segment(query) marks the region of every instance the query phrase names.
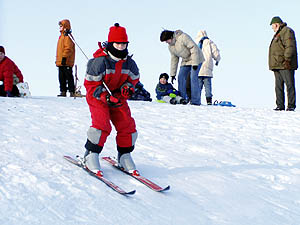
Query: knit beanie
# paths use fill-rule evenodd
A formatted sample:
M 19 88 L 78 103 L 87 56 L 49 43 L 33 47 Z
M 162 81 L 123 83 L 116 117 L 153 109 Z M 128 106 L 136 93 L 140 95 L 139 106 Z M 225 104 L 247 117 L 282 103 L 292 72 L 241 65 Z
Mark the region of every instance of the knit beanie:
M 169 76 L 167 73 L 162 73 L 161 75 L 160 73 L 159 79 L 164 78 L 167 80 L 168 80 Z
M 128 37 L 125 28 L 120 26 L 119 23 L 115 23 L 114 26 L 110 27 L 109 33 L 108 36 L 108 42 L 115 42 L 128 43 Z
M 5 55 L 5 50 L 3 46 L 0 46 L 0 52 L 4 53 Z
M 275 23 L 279 23 L 279 24 L 283 23 L 283 22 L 279 16 L 276 16 L 272 18 L 270 25 L 274 24 Z
M 163 31 L 162 32 L 160 36 L 160 41 L 163 42 L 173 38 L 174 34 L 174 31 L 165 30 Z

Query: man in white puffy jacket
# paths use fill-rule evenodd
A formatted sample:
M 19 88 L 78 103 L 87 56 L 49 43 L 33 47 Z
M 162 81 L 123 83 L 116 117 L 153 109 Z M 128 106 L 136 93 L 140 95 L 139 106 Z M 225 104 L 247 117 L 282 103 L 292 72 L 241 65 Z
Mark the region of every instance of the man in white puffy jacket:
M 213 76 L 214 59 L 216 61 L 215 63 L 216 67 L 221 59 L 219 50 L 214 42 L 209 39 L 205 30 L 201 31 L 199 31 L 195 40 L 201 50 L 202 50 L 205 60 L 202 64 L 201 68 L 198 74 L 199 80 L 200 91 L 200 95 L 201 97 L 201 92 L 204 84 L 205 90 L 205 94 L 208 106 L 212 104 L 212 90 L 211 79 Z
M 168 43 L 168 47 L 171 54 L 171 69 L 170 74 L 171 78 L 171 82 L 173 85 L 177 71 L 178 64 L 180 58 L 182 59 L 178 76 L 178 89 L 181 95 L 184 99 L 188 99 L 186 91 L 186 81 L 189 74 L 190 74 L 191 84 L 191 96 L 190 103 L 193 105 L 201 105 L 201 100 L 200 91 L 198 79 L 198 74 L 201 64 L 204 60 L 204 57 L 201 51 L 196 44 L 189 35 L 179 30 L 174 31 L 164 30 L 160 36 L 160 41 Z

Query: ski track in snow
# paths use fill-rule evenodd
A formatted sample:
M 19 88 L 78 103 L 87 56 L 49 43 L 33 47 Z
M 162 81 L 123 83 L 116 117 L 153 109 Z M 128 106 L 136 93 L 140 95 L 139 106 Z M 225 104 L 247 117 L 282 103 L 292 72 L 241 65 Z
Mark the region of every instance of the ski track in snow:
M 45 97 L 35 97 L 26 99 L 8 98 L 0 98 L 0 114 L 2 119 L 0 125 L 0 225 L 45 224 L 79 224 L 120 224 L 179 225 L 183 224 L 252 225 L 295 225 L 300 223 L 300 112 L 276 112 L 271 109 L 239 108 L 229 108 L 214 106 L 171 105 L 154 102 L 129 102 L 139 135 L 133 156 L 138 168 L 143 175 L 162 186 L 171 185 L 171 190 L 165 193 L 156 193 L 102 161 L 101 163 L 105 176 L 126 190 L 137 190 L 136 194 L 130 197 L 125 197 L 117 194 L 79 168 L 63 160 L 62 155 L 83 155 L 87 129 L 90 125 L 90 112 L 84 99 Z M 115 133 L 114 129 L 108 139 L 101 156 L 116 156 Z

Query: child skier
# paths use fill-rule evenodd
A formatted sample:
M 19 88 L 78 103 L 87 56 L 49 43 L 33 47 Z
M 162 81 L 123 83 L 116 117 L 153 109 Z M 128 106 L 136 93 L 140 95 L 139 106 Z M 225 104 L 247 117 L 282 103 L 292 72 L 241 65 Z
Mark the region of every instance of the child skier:
M 86 99 L 91 113 L 92 124 L 87 133 L 87 141 L 85 145 L 86 151 L 84 157 L 84 162 L 87 168 L 98 175 L 102 176 L 99 160 L 99 156 L 110 133 L 112 128 L 110 120 L 114 126 L 117 132 L 116 140 L 118 155 L 118 163 L 126 172 L 137 172 L 133 161 L 130 154 L 133 150 L 137 137 L 135 122 L 131 115 L 130 109 L 126 100 L 133 94 L 135 85 L 139 80 L 139 70 L 134 60 L 128 54 L 128 38 L 125 28 L 116 23 L 109 30 L 107 47 L 103 48 L 100 44 L 100 49 L 94 54 L 94 58 L 90 60 L 87 65 L 87 72 L 84 83 L 87 91 Z
M 184 105 L 188 103 L 188 101 L 184 99 L 180 96 L 178 91 L 171 85 L 173 84 L 168 83 L 168 79 L 169 77 L 167 73 L 161 73 L 159 77 L 159 82 L 157 85 L 155 90 L 157 95 L 157 99 L 172 104 L 184 104 Z

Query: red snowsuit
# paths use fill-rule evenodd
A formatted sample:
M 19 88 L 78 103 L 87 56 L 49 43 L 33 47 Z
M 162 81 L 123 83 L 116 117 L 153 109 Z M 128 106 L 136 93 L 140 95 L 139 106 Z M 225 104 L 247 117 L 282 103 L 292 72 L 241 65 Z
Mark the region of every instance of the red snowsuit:
M 13 87 L 13 82 L 14 78 L 13 75 L 17 75 L 16 76 L 19 80 L 19 82 L 23 82 L 23 76 L 21 72 L 14 62 L 12 60 L 5 56 L 3 60 L 0 63 L 0 81 L 3 81 L 4 85 L 4 90 L 7 91 L 12 91 Z
M 137 137 L 137 133 L 134 119 L 131 116 L 131 112 L 126 100 L 121 94 L 121 86 L 127 83 L 134 86 L 139 80 L 139 70 L 134 60 L 129 56 L 124 60 L 120 60 L 113 58 L 101 49 L 94 54 L 94 58 L 90 60 L 87 65 L 87 72 L 84 83 L 87 91 L 86 99 L 90 109 L 92 121 L 92 125 L 88 131 L 88 140 L 94 144 L 103 147 L 106 140 L 112 129 L 110 121 L 113 123 L 117 132 L 116 141 L 118 147 L 129 147 L 134 146 Z M 113 96 L 119 98 L 122 104 L 122 106 L 115 108 L 109 107 L 106 100 L 106 96 L 108 93 L 103 84 L 103 80 L 113 94 Z

